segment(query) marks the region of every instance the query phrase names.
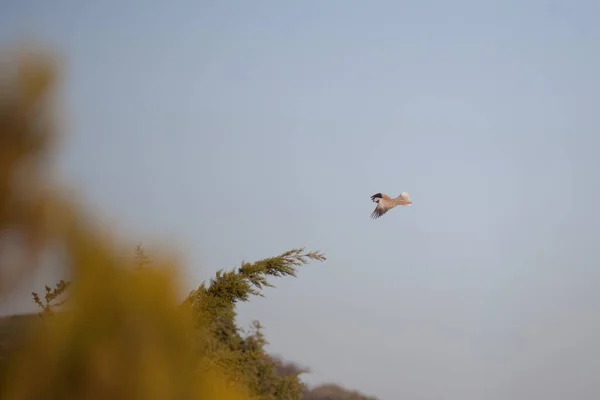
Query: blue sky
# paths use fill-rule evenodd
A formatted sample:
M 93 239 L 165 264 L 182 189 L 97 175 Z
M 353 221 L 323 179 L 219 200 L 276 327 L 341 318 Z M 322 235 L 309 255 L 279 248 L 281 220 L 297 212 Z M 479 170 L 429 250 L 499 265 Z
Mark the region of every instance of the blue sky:
M 141 242 L 164 238 L 185 253 L 187 285 L 192 289 L 220 268 L 227 268 L 301 246 L 325 251 L 329 261 L 304 267 L 297 279 L 281 280 L 262 297 L 240 307 L 240 324 L 258 319 L 265 325 L 270 350 L 312 369 L 308 383 L 337 382 L 386 399 L 591 399 L 600 396 L 600 322 L 596 239 L 600 233 L 596 202 L 600 193 L 599 127 L 600 79 L 600 5 L 591 1 L 555 2 L 545 1 L 265 2 L 131 2 L 7 1 L 0 16 L 0 39 L 8 45 L 24 38 L 38 39 L 64 53 L 67 68 L 64 88 L 70 131 L 59 158 L 62 175 L 85 195 L 86 202 Z M 381 191 L 393 195 L 409 191 L 414 207 L 396 209 L 373 222 L 370 195 Z M 29 308 L 29 286 L 2 308 L 3 314 Z M 48 272 L 29 283 L 39 291 L 53 274 Z

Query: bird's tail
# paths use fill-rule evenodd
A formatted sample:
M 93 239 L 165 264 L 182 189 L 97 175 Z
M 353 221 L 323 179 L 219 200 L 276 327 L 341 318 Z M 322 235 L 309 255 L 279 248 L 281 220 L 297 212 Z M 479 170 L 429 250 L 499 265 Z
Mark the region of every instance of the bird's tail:
M 398 197 L 394 199 L 396 204 L 399 205 L 408 206 L 412 205 L 412 200 L 410 196 L 407 192 L 402 192 Z

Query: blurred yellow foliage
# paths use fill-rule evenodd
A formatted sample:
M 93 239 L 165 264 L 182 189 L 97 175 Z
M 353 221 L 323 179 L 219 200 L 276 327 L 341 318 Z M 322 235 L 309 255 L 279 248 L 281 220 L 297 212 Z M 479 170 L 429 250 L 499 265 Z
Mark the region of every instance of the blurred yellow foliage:
M 0 230 L 17 230 L 25 234 L 22 248 L 27 255 L 37 255 L 47 238 L 59 239 L 66 249 L 68 265 L 72 268 L 73 278 L 68 302 L 60 312 L 44 318 L 28 339 L 28 344 L 9 369 L 8 378 L 2 387 L 1 398 L 13 400 L 57 399 L 157 399 L 250 399 L 244 388 L 231 385 L 218 371 L 199 368 L 202 339 L 189 307 L 181 307 L 177 298 L 178 266 L 175 261 L 153 257 L 152 268 L 136 269 L 117 255 L 120 245 L 88 220 L 85 210 L 76 206 L 57 190 L 41 190 L 41 184 L 20 185 L 25 176 L 32 176 L 31 182 L 39 182 L 33 178 L 42 166 L 42 162 L 55 138 L 53 128 L 46 124 L 51 103 L 49 94 L 56 85 L 57 65 L 51 58 L 28 53 L 9 53 L 10 59 L 1 65 L 17 66 L 0 77 Z M 2 264 L 0 294 L 9 289 L 8 265 Z M 18 266 L 21 273 L 30 273 L 35 257 Z M 0 260 L 8 260 L 1 256 L 6 249 L 0 246 Z M 25 169 L 31 175 L 17 175 Z

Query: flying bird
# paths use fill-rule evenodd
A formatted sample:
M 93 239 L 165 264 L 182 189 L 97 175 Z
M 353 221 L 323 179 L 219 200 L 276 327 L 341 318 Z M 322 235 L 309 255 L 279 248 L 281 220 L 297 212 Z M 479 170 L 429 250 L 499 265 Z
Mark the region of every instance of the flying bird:
M 379 193 L 375 194 L 371 196 L 371 200 L 377 204 L 376 209 L 372 212 L 371 217 L 373 219 L 379 218 L 388 211 L 397 206 L 412 206 L 412 201 L 410 195 L 406 192 L 402 192 L 398 197 L 392 198 L 385 194 Z

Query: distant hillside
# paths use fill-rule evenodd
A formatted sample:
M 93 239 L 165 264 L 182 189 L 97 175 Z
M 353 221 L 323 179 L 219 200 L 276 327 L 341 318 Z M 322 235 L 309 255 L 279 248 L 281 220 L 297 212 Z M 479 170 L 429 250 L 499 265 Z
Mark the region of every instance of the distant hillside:
M 351 391 L 334 384 L 324 384 L 304 393 L 303 400 L 378 400 L 374 397 L 366 396 L 356 391 Z
M 349 390 L 335 384 L 324 384 L 310 389 L 306 389 L 301 400 L 379 400 L 375 397 L 365 395 L 353 390 Z M 276 361 L 277 365 L 276 372 L 280 375 L 285 376 L 295 374 L 309 373 L 309 369 L 300 367 L 292 362 L 285 362 L 280 357 L 270 356 Z

